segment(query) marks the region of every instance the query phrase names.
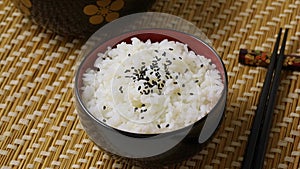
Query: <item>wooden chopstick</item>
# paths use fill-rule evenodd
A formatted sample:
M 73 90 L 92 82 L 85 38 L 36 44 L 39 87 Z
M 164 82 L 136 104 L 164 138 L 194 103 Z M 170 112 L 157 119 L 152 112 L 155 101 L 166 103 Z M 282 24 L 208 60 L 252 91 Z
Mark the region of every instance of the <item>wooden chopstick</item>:
M 279 47 L 282 29 L 280 28 L 275 44 L 272 54 L 271 59 L 267 72 L 262 90 L 257 108 L 248 140 L 246 148 L 242 165 L 242 169 L 259 169 L 254 165 L 261 165 L 261 160 L 263 163 L 264 155 L 263 153 L 258 157 L 258 153 L 261 153 L 259 148 L 263 148 L 264 153 L 267 145 L 267 139 L 269 135 L 267 132 L 271 129 L 268 129 L 271 123 L 271 119 L 266 118 L 272 118 L 274 103 L 275 98 L 279 83 L 280 73 L 282 66 L 282 62 L 283 56 L 281 56 L 278 63 L 277 64 L 275 73 L 277 75 L 275 80 L 275 75 L 273 80 L 274 68 L 276 64 L 277 52 Z M 283 46 L 281 49 L 280 56 L 282 54 L 285 48 L 285 44 L 287 33 L 289 31 L 285 31 L 285 37 L 283 42 Z M 261 131 L 264 131 L 265 136 L 262 137 Z M 268 112 L 268 116 L 264 117 L 266 111 Z M 261 141 L 265 141 L 265 143 L 261 145 Z M 269 89 L 272 83 L 272 90 Z M 267 128 L 267 129 L 260 128 L 263 126 Z M 277 79 L 278 82 L 275 83 L 273 82 Z M 264 123 L 263 121 L 264 118 Z
M 280 82 L 280 78 L 284 57 L 284 52 L 286 44 L 288 32 L 288 28 L 287 30 L 286 28 L 282 43 L 279 56 L 277 60 L 276 67 L 273 79 L 272 86 L 271 86 L 269 99 L 265 116 L 264 120 L 262 124 L 262 130 L 261 130 L 259 139 L 257 147 L 258 152 L 255 157 L 254 162 L 254 167 L 252 168 L 259 169 L 263 167 L 264 158 L 267 147 L 268 139 L 272 124 L 273 112 L 275 107 L 276 95 Z
M 282 29 L 280 28 L 271 57 L 271 59 L 266 76 L 260 97 L 257 107 L 250 134 L 248 140 L 246 148 L 242 165 L 242 169 L 251 169 L 254 157 L 254 153 L 255 153 L 254 149 L 256 146 L 258 139 L 261 122 L 263 118 L 263 114 L 266 103 L 268 98 L 269 92 L 269 87 L 271 83 L 273 72 L 274 67 L 275 65 L 276 57 L 279 46 Z

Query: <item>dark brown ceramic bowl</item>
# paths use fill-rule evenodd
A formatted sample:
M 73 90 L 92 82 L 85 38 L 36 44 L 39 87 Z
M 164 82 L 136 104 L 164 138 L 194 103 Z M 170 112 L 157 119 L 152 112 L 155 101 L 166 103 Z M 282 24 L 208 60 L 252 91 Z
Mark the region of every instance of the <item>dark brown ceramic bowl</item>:
M 154 168 L 172 164 L 179 162 L 196 154 L 206 145 L 213 136 L 221 122 L 225 109 L 227 94 L 227 74 L 223 62 L 214 49 L 202 40 L 188 34 L 173 30 L 167 29 L 144 29 L 125 33 L 110 39 L 100 44 L 86 56 L 79 66 L 76 76 L 75 83 L 75 99 L 78 113 L 81 122 L 84 128 L 91 139 L 97 145 L 103 150 L 120 159 L 124 159 L 134 164 L 145 167 Z M 159 42 L 165 39 L 176 41 L 186 44 L 196 53 L 200 55 L 204 55 L 212 61 L 220 72 L 224 87 L 221 97 L 213 109 L 205 117 L 190 125 L 177 130 L 159 134 L 143 134 L 127 132 L 111 127 L 94 117 L 89 111 L 82 100 L 81 92 L 83 74 L 88 69 L 94 69 L 93 64 L 97 58 L 97 53 L 105 51 L 109 45 L 112 47 L 121 42 L 125 41 L 129 41 L 131 37 L 137 37 L 143 41 L 150 39 L 153 42 Z
M 77 37 L 83 37 L 87 38 L 97 30 L 104 25 L 118 18 L 130 14 L 145 11 L 156 1 L 154 0 L 12 0 L 16 7 L 20 9 L 25 15 L 30 17 L 37 23 L 49 29 L 64 35 L 69 35 Z

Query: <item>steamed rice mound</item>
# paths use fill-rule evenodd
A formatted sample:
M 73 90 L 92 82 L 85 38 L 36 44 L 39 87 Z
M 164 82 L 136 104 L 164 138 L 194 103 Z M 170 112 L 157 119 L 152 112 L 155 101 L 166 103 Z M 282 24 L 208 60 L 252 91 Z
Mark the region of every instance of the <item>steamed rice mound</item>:
M 123 42 L 119 44 L 114 48 L 109 47 L 105 53 L 98 53 L 98 58 L 94 64 L 94 68 L 88 69 L 84 75 L 83 82 L 82 95 L 85 105 L 91 113 L 97 118 L 110 126 L 121 130 L 138 133 L 160 133 L 175 130 L 186 126 L 195 122 L 205 116 L 215 105 L 219 99 L 223 89 L 223 85 L 220 74 L 215 65 L 211 63 L 211 60 L 196 54 L 192 51 L 188 50 L 188 45 L 177 42 L 165 40 L 153 43 L 149 40 L 144 43 L 137 38 L 131 38 L 131 45 Z

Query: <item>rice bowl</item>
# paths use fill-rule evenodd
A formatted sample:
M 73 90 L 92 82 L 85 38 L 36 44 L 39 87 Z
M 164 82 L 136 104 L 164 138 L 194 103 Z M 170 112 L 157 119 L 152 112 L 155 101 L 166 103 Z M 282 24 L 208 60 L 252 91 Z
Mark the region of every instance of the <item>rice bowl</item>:
M 214 50 L 202 40 L 181 32 L 167 29 L 144 29 L 117 35 L 98 45 L 82 60 L 76 74 L 75 83 L 75 97 L 76 109 L 83 127 L 91 140 L 102 150 L 119 159 L 123 159 L 132 164 L 148 168 L 155 168 L 179 162 L 199 152 L 208 142 L 214 134 L 221 122 L 225 109 L 227 94 L 227 76 L 223 62 Z M 156 63 L 162 67 L 159 71 L 155 67 Z M 166 70 L 165 64 L 170 64 Z M 207 97 L 198 97 L 203 94 Z M 172 76 L 167 78 L 166 75 Z

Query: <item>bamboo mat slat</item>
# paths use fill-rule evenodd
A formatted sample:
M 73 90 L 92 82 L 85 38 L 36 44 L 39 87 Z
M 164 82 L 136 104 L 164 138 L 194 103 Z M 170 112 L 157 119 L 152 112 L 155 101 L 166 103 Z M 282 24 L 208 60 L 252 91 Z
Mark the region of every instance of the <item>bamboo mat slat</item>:
M 116 161 L 100 150 L 91 142 L 81 126 L 74 107 L 73 92 L 73 80 L 76 61 L 80 54 L 84 40 L 65 37 L 54 33 L 33 23 L 16 9 L 9 0 L 0 0 L 0 144 L 0 168 L 88 168 L 93 169 L 98 168 L 137 169 L 138 167 Z M 190 21 L 196 25 L 207 35 L 222 58 L 224 62 L 228 73 L 229 87 L 228 103 L 224 120 L 217 134 L 205 148 L 192 158 L 169 167 L 171 169 L 209 169 L 240 168 L 251 125 L 266 71 L 266 68 L 245 66 L 238 63 L 239 48 L 271 51 L 278 31 L 280 27 L 289 28 L 289 35 L 286 49 L 286 53 L 293 53 L 300 54 L 300 0 L 277 0 L 273 1 L 255 0 L 192 0 L 188 1 L 178 0 L 158 0 L 149 11 L 163 12 L 179 16 Z M 265 160 L 265 169 L 300 169 L 300 155 L 300 72 L 283 71 L 268 147 Z

